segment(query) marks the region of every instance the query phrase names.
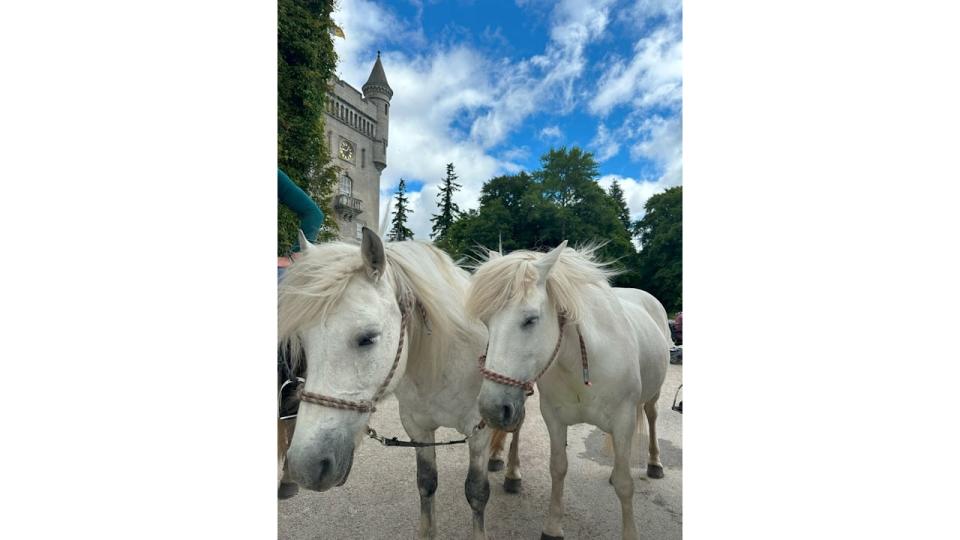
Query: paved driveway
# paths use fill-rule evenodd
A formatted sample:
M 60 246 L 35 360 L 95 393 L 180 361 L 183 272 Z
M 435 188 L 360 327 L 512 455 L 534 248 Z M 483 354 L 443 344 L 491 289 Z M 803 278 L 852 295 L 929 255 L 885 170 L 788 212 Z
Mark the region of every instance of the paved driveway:
M 351 474 L 345 486 L 323 493 L 302 491 L 291 499 L 279 501 L 279 539 L 381 539 L 416 538 L 419 515 L 419 499 L 415 476 L 416 467 L 413 448 L 386 448 L 366 438 L 357 452 Z M 564 530 L 567 539 L 620 538 L 620 503 L 608 481 L 612 466 L 612 454 L 604 448 L 603 433 L 591 425 L 570 426 L 568 433 L 568 471 L 565 483 L 565 511 Z M 665 479 L 647 480 L 645 472 L 646 449 L 635 449 L 632 464 L 635 481 L 634 512 L 642 539 L 681 539 L 682 415 L 670 409 L 674 393 L 682 381 L 682 365 L 670 365 L 660 400 L 658 428 Z M 522 538 L 538 540 L 549 501 L 550 486 L 548 434 L 539 413 L 539 392 L 528 401 L 527 419 L 522 432 L 520 453 L 523 487 L 521 495 L 508 494 L 502 489 L 503 472 L 490 473 L 491 497 L 486 510 L 486 532 L 490 539 Z M 449 539 L 470 538 L 471 512 L 462 490 L 466 472 L 467 451 L 464 445 L 437 447 L 439 486 L 437 492 L 438 538 Z M 371 424 L 379 433 L 406 438 L 399 421 L 396 401 L 392 396 L 380 404 Z M 462 437 L 453 430 L 440 429 L 437 440 Z

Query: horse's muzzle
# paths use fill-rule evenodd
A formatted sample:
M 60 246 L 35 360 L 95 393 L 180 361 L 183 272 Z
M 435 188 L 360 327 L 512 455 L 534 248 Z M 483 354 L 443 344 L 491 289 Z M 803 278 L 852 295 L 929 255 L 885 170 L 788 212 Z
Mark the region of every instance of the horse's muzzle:
M 525 396 L 523 391 L 518 388 L 499 386 L 489 387 L 490 383 L 485 381 L 478 398 L 479 411 L 484 421 L 489 425 L 497 429 L 505 431 L 514 431 L 522 424 L 525 413 Z
M 328 431 L 317 435 L 314 444 L 299 446 L 293 445 L 288 452 L 287 461 L 289 475 L 297 484 L 306 489 L 316 491 L 324 491 L 341 486 L 346 482 L 352 467 L 354 450 L 355 450 L 354 439 L 350 434 Z

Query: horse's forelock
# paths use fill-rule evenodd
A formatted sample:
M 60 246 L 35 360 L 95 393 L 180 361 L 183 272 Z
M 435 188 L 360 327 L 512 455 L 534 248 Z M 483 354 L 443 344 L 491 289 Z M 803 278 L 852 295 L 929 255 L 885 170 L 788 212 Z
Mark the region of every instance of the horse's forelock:
M 438 359 L 443 356 L 442 352 L 458 338 L 478 339 L 478 329 L 464 314 L 463 306 L 468 277 L 446 254 L 430 245 L 417 242 L 389 242 L 384 245 L 387 259 L 386 277 L 393 286 L 399 303 L 407 305 L 419 304 L 426 321 L 417 316 L 411 316 L 412 328 L 427 330 L 436 337 L 430 343 L 439 350 L 426 355 Z M 293 358 L 301 357 L 302 349 L 299 334 L 306 325 L 322 323 L 335 308 L 354 275 L 363 275 L 363 265 L 357 245 L 338 242 L 330 242 L 317 245 L 289 268 L 280 285 L 278 324 L 278 333 L 280 344 L 289 347 Z
M 534 290 L 539 273 L 533 264 L 546 254 L 523 249 L 498 257 L 488 258 L 476 268 L 467 299 L 467 310 L 473 316 L 487 321 L 493 314 L 522 301 Z M 579 321 L 584 311 L 583 288 L 591 286 L 609 287 L 609 280 L 617 274 L 607 263 L 599 261 L 596 255 L 600 245 L 595 244 L 577 248 L 564 249 L 549 275 L 546 283 L 547 295 L 559 311 L 572 322 Z

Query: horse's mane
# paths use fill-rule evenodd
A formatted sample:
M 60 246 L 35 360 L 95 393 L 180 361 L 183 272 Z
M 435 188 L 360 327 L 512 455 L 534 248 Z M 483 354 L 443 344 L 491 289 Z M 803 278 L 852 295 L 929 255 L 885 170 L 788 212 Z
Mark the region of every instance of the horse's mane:
M 410 357 L 419 359 L 425 356 L 439 361 L 456 341 L 465 339 L 479 341 L 483 339 L 478 333 L 478 325 L 467 318 L 463 308 L 469 275 L 461 269 L 443 252 L 429 244 L 413 241 L 384 243 L 387 262 L 384 278 L 391 283 L 398 296 L 398 302 L 407 297 L 414 299 L 416 306 L 410 316 L 410 330 L 411 336 Z M 323 324 L 341 298 L 351 279 L 369 279 L 364 269 L 358 244 L 339 242 L 327 242 L 316 245 L 290 266 L 279 287 L 278 318 L 278 336 L 280 344 L 289 348 L 291 358 L 298 359 L 303 355 L 300 333 L 309 324 Z M 434 365 L 430 371 L 435 372 L 438 366 Z
M 534 290 L 539 274 L 534 264 L 546 254 L 522 249 L 502 256 L 495 253 L 480 256 L 484 262 L 476 267 L 467 297 L 467 313 L 486 322 L 490 316 L 508 306 L 524 300 Z M 547 294 L 558 310 L 571 322 L 580 322 L 585 312 L 584 290 L 590 286 L 609 288 L 609 280 L 620 272 L 609 267 L 609 263 L 598 260 L 596 253 L 600 246 L 595 244 L 576 248 L 564 248 L 548 277 L 546 285 Z

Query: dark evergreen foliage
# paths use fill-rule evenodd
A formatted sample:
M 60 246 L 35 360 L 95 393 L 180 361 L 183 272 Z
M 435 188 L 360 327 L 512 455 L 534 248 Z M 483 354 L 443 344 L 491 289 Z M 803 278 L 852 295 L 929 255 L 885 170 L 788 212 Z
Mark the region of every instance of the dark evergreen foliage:
M 430 236 L 439 246 L 443 245 L 448 230 L 453 223 L 460 217 L 461 213 L 459 207 L 452 199 L 453 193 L 463 187 L 457 182 L 458 178 L 455 172 L 453 163 L 447 164 L 446 176 L 441 185 L 438 195 L 438 207 L 441 213 L 434 215 L 431 219 L 433 226 Z
M 394 214 L 391 223 L 391 227 L 388 233 L 388 237 L 389 241 L 397 241 L 410 240 L 414 239 L 414 234 L 406 225 L 408 213 L 412 212 L 408 207 L 408 200 L 406 196 L 406 187 L 404 179 L 401 178 L 398 187 L 396 194 L 396 202 Z

